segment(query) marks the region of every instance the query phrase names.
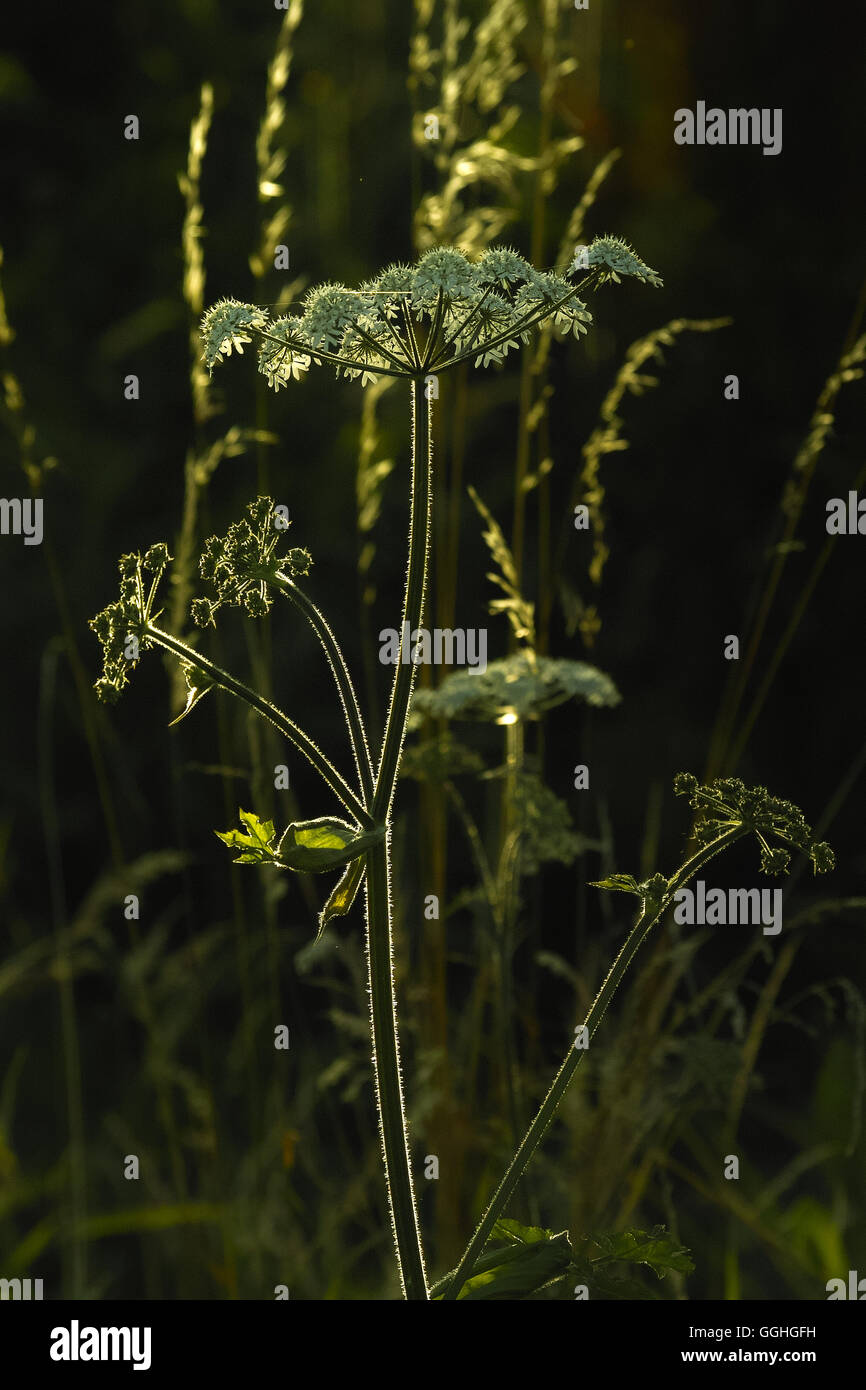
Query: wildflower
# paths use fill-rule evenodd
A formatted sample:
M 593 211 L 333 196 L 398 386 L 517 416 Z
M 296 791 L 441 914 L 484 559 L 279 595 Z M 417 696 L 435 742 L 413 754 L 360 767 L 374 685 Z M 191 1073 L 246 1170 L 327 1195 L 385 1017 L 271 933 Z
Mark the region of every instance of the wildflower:
M 365 310 L 367 304 L 363 295 L 336 284 L 326 284 L 310 290 L 304 302 L 305 308 L 302 323 L 304 334 L 311 345 L 331 349 L 336 348 L 340 343 L 347 326 Z
M 91 619 L 89 625 L 100 642 L 103 652 L 103 676 L 94 684 L 98 696 L 104 703 L 115 703 L 128 683 L 130 670 L 137 665 L 141 653 L 151 645 L 147 630 L 148 624 L 160 615 L 153 612 L 159 582 L 171 557 L 165 543 L 157 543 L 149 548 L 143 557 L 137 552 L 121 556 L 119 561 L 120 583 L 120 597 Z M 149 582 L 145 574 L 153 576 Z
M 277 529 L 273 499 L 261 496 L 247 506 L 248 518 L 232 524 L 224 537 L 211 536 L 206 543 L 199 564 L 200 576 L 211 584 L 214 598 L 201 597 L 194 600 L 190 610 L 193 621 L 200 626 L 209 625 L 218 609 L 226 604 L 244 607 L 251 617 L 261 617 L 268 613 L 272 602 L 268 585 L 281 577 L 308 574 L 312 562 L 309 552 L 300 548 L 292 548 L 282 555 L 276 554 L 283 528 Z
M 587 248 L 581 248 L 581 254 L 574 259 L 583 267 L 600 270 L 600 284 L 609 279 L 617 283 L 621 275 L 629 275 L 655 286 L 662 285 L 661 278 L 637 256 L 633 249 L 623 239 L 612 236 L 598 238 Z
M 509 247 L 492 247 L 474 262 L 456 247 L 437 247 L 425 253 L 415 266 L 394 264 L 356 290 L 330 282 L 308 292 L 302 313 L 271 320 L 263 309 L 230 300 L 221 301 L 206 313 L 202 325 L 206 363 L 210 367 L 254 338 L 258 343 L 258 366 L 274 390 L 300 379 L 313 363 L 333 365 L 339 375 L 369 384 L 384 375 L 417 379 L 473 359 L 477 367 L 500 363 L 509 351 L 530 340 L 533 331 L 548 319 L 557 332 L 583 334 L 592 317 L 577 291 L 627 274 L 657 286 L 660 278 L 621 240 L 609 237 L 593 242 L 563 275 L 538 271 Z M 578 271 L 586 272 L 577 284 L 567 278 Z
M 293 380 L 299 380 L 302 373 L 308 371 L 311 361 L 309 354 L 297 350 L 298 342 L 303 340 L 303 331 L 294 319 L 283 317 L 271 323 L 268 330 L 268 337 L 262 341 L 259 353 L 259 369 L 266 378 L 270 386 L 276 391 Z M 295 347 L 290 346 L 291 341 L 295 343 Z
M 786 849 L 768 844 L 767 836 L 780 839 L 808 856 L 816 874 L 832 871 L 836 862 L 828 842 L 815 841 L 801 809 L 789 801 L 773 796 L 763 786 L 749 787 L 738 778 L 722 778 L 701 786 L 692 774 L 680 773 L 674 780 L 674 793 L 688 798 L 691 806 L 701 814 L 694 833 L 700 845 L 708 845 L 730 826 L 740 824 L 755 833 L 761 850 L 761 867 L 764 872 L 774 875 L 787 872 L 791 857 Z
M 506 287 L 512 284 L 529 283 L 535 279 L 537 273 L 531 265 L 510 248 L 496 247 L 485 251 L 478 263 L 478 276 L 482 283 L 490 282 Z
M 204 359 L 209 369 L 230 354 L 233 347 L 240 355 L 243 351 L 243 345 L 252 341 L 249 330 L 261 329 L 268 322 L 268 315 L 264 310 L 229 299 L 223 299 L 213 306 L 204 316 L 201 330 L 205 345 Z
M 412 293 L 412 306 L 421 315 L 431 316 L 436 309 L 441 297 L 451 305 L 459 303 L 470 304 L 477 295 L 479 278 L 477 270 L 458 249 L 440 248 L 431 249 L 423 256 L 413 274 Z

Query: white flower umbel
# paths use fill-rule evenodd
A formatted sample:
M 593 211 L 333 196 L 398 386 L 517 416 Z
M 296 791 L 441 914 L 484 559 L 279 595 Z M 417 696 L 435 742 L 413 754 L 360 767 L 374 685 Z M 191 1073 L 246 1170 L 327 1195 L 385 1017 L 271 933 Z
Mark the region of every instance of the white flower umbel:
M 662 281 L 621 239 L 608 237 L 596 240 L 574 260 L 566 276 L 538 271 L 510 247 L 493 247 L 473 262 L 458 248 L 439 247 L 427 252 L 415 266 L 392 265 L 356 290 L 331 282 L 312 289 L 304 300 L 303 313 L 271 320 L 263 308 L 226 299 L 219 302 L 204 316 L 202 331 L 208 368 L 253 339 L 258 343 L 258 366 L 274 390 L 300 379 L 312 364 L 331 364 L 339 375 L 369 384 L 381 376 L 416 378 L 469 361 L 484 367 L 501 362 L 509 351 L 530 340 L 532 331 L 548 319 L 561 334 L 584 334 L 592 316 L 577 293 L 628 274 L 656 286 Z

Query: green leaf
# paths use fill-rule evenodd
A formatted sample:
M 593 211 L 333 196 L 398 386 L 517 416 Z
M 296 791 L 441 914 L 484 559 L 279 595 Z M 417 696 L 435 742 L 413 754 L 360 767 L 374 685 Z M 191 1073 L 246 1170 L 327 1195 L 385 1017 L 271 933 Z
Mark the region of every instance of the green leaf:
M 269 846 L 274 837 L 274 823 L 270 821 L 261 821 L 254 813 L 239 810 L 239 815 L 242 822 L 247 827 L 254 842 L 265 848 Z
M 498 1239 L 515 1244 L 536 1244 L 547 1240 L 558 1239 L 551 1230 L 545 1228 L 524 1226 L 515 1220 L 506 1218 L 499 1218 L 495 1223 L 490 1239 L 494 1240 Z
M 187 699 L 185 707 L 181 713 L 169 723 L 168 727 L 174 727 L 186 717 L 205 695 L 214 688 L 214 682 L 194 669 L 191 663 L 185 661 L 181 663 L 187 686 Z
M 554 1279 L 563 1275 L 570 1265 L 571 1249 L 567 1232 L 537 1244 L 515 1244 L 504 1247 L 481 1258 L 476 1266 L 477 1272 L 466 1282 L 458 1295 L 458 1300 L 474 1301 L 504 1299 L 519 1299 L 533 1293 Z
M 589 886 L 594 886 L 612 891 L 628 892 L 643 897 L 641 886 L 631 874 L 614 874 L 602 880 L 589 882 Z
M 663 874 L 658 873 L 639 883 L 630 875 L 614 874 L 603 880 L 594 882 L 589 885 L 613 891 L 620 891 L 635 894 L 642 899 L 645 912 L 649 914 L 661 911 L 670 886 Z
M 275 861 L 282 867 L 304 872 L 324 872 L 347 865 L 383 839 L 386 829 L 381 826 L 363 833 L 345 821 L 331 817 L 322 817 L 313 820 L 289 824 L 281 839 Z
M 384 838 L 384 826 L 365 832 L 338 818 L 324 817 L 290 824 L 276 843 L 273 821 L 261 821 L 255 813 L 239 810 L 239 816 L 248 833 L 235 829 L 228 832 L 214 832 L 227 846 L 241 851 L 234 863 L 266 863 L 303 872 L 327 872 L 351 863 Z M 339 884 L 332 897 L 335 903 L 328 912 L 331 900 L 325 910 L 329 916 L 338 915 L 340 902 L 346 901 L 344 911 L 348 911 L 357 890 L 359 879 L 349 900 Z M 354 880 L 346 879 L 345 888 L 349 887 Z
M 503 1242 L 494 1248 L 487 1248 L 474 1265 L 472 1273 L 464 1283 L 458 1295 L 458 1300 L 520 1299 L 529 1296 L 550 1282 L 564 1275 L 571 1266 L 573 1253 L 567 1232 L 556 1233 L 536 1227 L 525 1227 L 516 1221 L 499 1219 L 491 1235 L 491 1241 Z M 451 1278 L 449 1273 L 431 1288 L 431 1299 L 440 1298 Z
M 230 848 L 238 848 L 243 852 L 232 862 L 239 863 L 268 863 L 274 861 L 273 841 L 275 832 L 273 821 L 262 821 L 253 813 L 239 809 L 239 818 L 250 833 L 246 834 L 236 829 L 226 832 L 214 832 Z
M 659 1301 L 660 1295 L 635 1274 L 627 1271 L 621 1271 L 605 1266 L 599 1269 L 589 1261 L 577 1258 L 570 1268 L 569 1284 L 573 1287 L 578 1284 L 585 1285 L 591 1299 L 610 1301 Z
M 584 1236 L 578 1244 L 569 1272 L 569 1283 L 584 1284 L 591 1298 L 610 1300 L 657 1300 L 661 1296 L 639 1278 L 635 1266 L 646 1265 L 661 1279 L 672 1270 L 682 1274 L 692 1273 L 694 1267 L 688 1251 L 668 1234 L 664 1226 L 658 1225 L 649 1232 L 631 1228 L 615 1233 Z
M 311 825 L 296 823 L 293 828 L 295 833 L 294 838 L 296 844 L 311 849 L 334 849 L 343 850 L 351 837 L 341 833 L 334 822 L 324 821 Z
M 333 917 L 346 915 L 350 911 L 364 876 L 365 868 L 364 858 L 360 857 L 351 861 L 331 893 L 319 917 L 319 928 L 316 939 L 320 938 L 327 924 Z
M 686 1275 L 694 1269 L 688 1250 L 672 1238 L 661 1224 L 648 1232 L 631 1228 L 618 1233 L 584 1236 L 574 1250 L 566 1232 L 557 1234 L 544 1228 L 524 1226 L 512 1219 L 497 1220 L 488 1245 L 458 1294 L 458 1300 L 528 1298 L 557 1280 L 586 1285 L 591 1298 L 657 1300 L 659 1295 L 629 1270 L 616 1269 L 615 1265 L 647 1265 L 661 1279 L 672 1270 Z M 440 1279 L 430 1290 L 431 1299 L 441 1298 L 454 1273 Z
M 694 1267 L 689 1251 L 670 1236 L 664 1226 L 658 1225 L 649 1232 L 631 1228 L 619 1233 L 592 1237 L 592 1243 L 600 1253 L 593 1259 L 593 1265 L 618 1261 L 648 1265 L 660 1279 L 672 1270 L 684 1274 L 693 1273 Z

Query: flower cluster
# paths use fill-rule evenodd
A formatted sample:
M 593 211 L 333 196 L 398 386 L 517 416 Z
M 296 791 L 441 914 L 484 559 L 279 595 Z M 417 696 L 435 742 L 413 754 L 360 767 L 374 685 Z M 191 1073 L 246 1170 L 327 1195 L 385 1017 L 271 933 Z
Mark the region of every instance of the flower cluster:
M 830 872 L 835 866 L 835 857 L 828 843 L 815 841 L 801 809 L 789 801 L 772 796 L 762 787 L 748 787 L 738 778 L 717 779 L 706 785 L 700 785 L 692 774 L 680 773 L 674 780 L 674 794 L 688 797 L 690 806 L 702 813 L 695 831 L 696 838 L 701 845 L 708 845 L 727 827 L 739 824 L 754 832 L 761 848 L 761 866 L 764 872 L 778 874 L 787 872 L 790 862 L 788 850 L 768 844 L 766 836 L 771 835 L 797 848 L 809 857 L 815 873 Z
M 103 676 L 94 684 L 98 697 L 105 703 L 115 703 L 128 683 L 130 669 L 137 665 L 141 652 L 151 645 L 147 632 L 147 624 L 159 617 L 153 611 L 157 588 L 171 556 L 165 543 L 156 543 L 142 556 L 137 552 L 122 556 L 119 561 L 120 581 L 120 597 L 91 619 L 89 625 L 96 635 L 103 649 Z
M 249 331 L 262 328 L 268 323 L 268 316 L 265 311 L 252 306 L 224 298 L 211 308 L 205 316 L 204 325 L 212 324 L 212 328 L 204 328 L 206 345 L 205 360 L 209 368 L 231 354 L 233 348 L 242 355 L 243 345 L 253 341 Z
M 600 284 L 609 281 L 618 283 L 622 275 L 629 275 L 654 286 L 661 286 L 662 281 L 658 274 L 644 263 L 624 240 L 611 236 L 595 238 L 591 245 L 576 252 L 570 270 L 587 269 L 595 272 Z
M 226 299 L 213 306 L 203 318 L 204 359 L 209 368 L 254 338 L 258 345 L 258 367 L 275 390 L 298 378 L 314 363 L 330 363 L 341 375 L 367 383 L 382 375 L 418 377 L 473 359 L 477 367 L 501 362 L 511 349 L 529 341 L 533 330 L 547 320 L 561 333 L 583 334 L 592 317 L 576 292 L 628 274 L 656 286 L 662 281 L 623 241 L 609 237 L 596 240 L 575 259 L 566 276 L 538 271 L 511 248 L 493 246 L 474 262 L 457 248 L 438 247 L 428 251 L 415 266 L 392 265 L 356 290 L 330 283 L 312 289 L 304 300 L 302 313 L 271 320 L 261 308 Z M 567 277 L 578 271 L 586 272 L 577 285 Z
M 215 598 L 196 598 L 191 607 L 191 616 L 199 626 L 212 624 L 214 613 L 225 604 L 243 606 L 251 616 L 260 617 L 268 612 L 272 602 L 267 585 L 282 577 L 291 577 L 308 574 L 312 562 L 309 551 L 295 547 L 282 554 L 277 553 L 281 537 L 290 523 L 277 511 L 271 498 L 261 496 L 247 506 L 248 518 L 231 525 L 224 537 L 213 536 L 207 541 L 199 563 L 200 576 L 211 584 L 215 592 Z

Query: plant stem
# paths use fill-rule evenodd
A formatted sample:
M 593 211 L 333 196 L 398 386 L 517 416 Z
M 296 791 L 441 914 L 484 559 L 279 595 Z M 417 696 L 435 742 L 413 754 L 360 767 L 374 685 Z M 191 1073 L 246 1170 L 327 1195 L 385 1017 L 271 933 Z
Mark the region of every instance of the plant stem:
M 373 797 L 373 775 L 366 733 L 355 689 L 341 649 L 323 614 L 304 592 L 285 575 L 280 574 L 274 583 L 308 620 L 316 633 L 329 661 L 341 698 L 364 802 L 369 805 Z
M 422 625 L 431 523 L 432 493 L 432 403 L 425 398 L 423 380 L 417 378 L 412 380 L 412 479 L 409 557 L 400 634 L 400 645 L 372 807 L 373 823 L 387 823 L 395 790 L 415 672 L 415 664 L 409 658 L 410 652 L 404 650 L 409 625 L 408 641 L 411 646 L 411 632 Z
M 544 319 L 550 318 L 569 301 L 574 298 L 585 285 L 589 277 L 572 288 L 569 292 L 551 304 L 529 310 L 524 317 L 499 334 L 470 349 L 463 349 L 450 359 L 445 357 L 450 341 L 439 350 L 426 369 L 435 373 L 441 366 L 451 368 L 464 361 L 468 361 L 477 354 L 486 353 L 505 342 L 530 330 Z
M 548 1128 L 586 1050 L 577 1048 L 572 1044 L 551 1086 L 492 1198 L 447 1288 L 442 1295 L 443 1301 L 456 1299 L 501 1214 L 506 1207 L 531 1158 Z M 734 824 L 696 854 L 672 876 L 660 904 L 648 915 L 643 907 L 630 933 L 615 959 L 586 1017 L 584 1025 L 591 1040 L 629 965 L 652 928 L 670 904 L 675 892 L 719 852 L 749 832 L 745 826 Z
M 374 368 L 366 367 L 364 363 L 337 355 L 319 348 L 314 348 L 298 339 L 287 338 L 279 338 L 258 327 L 255 331 L 257 338 L 277 343 L 281 346 L 298 355 L 308 357 L 317 362 L 326 362 L 339 368 L 345 368 L 355 372 L 372 371 L 378 376 L 388 376 L 404 379 L 408 373 L 403 365 L 399 370 L 378 366 Z M 377 343 L 377 351 L 382 350 Z
M 400 1064 L 393 962 L 393 941 L 390 884 L 390 831 L 383 842 L 367 853 L 367 946 L 375 1084 L 387 1190 L 401 1282 L 407 1300 L 426 1300 L 428 1296 L 410 1163 Z M 409 558 L 400 635 L 400 645 L 371 812 L 378 824 L 387 824 L 397 780 L 415 671 L 404 646 L 423 619 L 432 501 L 432 459 L 431 402 L 425 399 L 422 379 L 412 380 L 412 471 Z
M 388 1199 L 402 1288 L 407 1300 L 426 1300 L 427 1290 L 411 1170 L 403 1095 L 394 983 L 390 882 L 390 847 L 387 839 L 368 853 L 366 863 L 367 951 L 376 1096 Z
M 298 748 L 316 769 L 343 805 L 365 829 L 373 828 L 373 822 L 368 812 L 324 754 L 307 734 L 277 707 L 184 642 L 149 622 L 146 627 L 147 638 L 185 661 L 208 676 L 213 683 L 242 699 L 272 724 L 291 742 Z

